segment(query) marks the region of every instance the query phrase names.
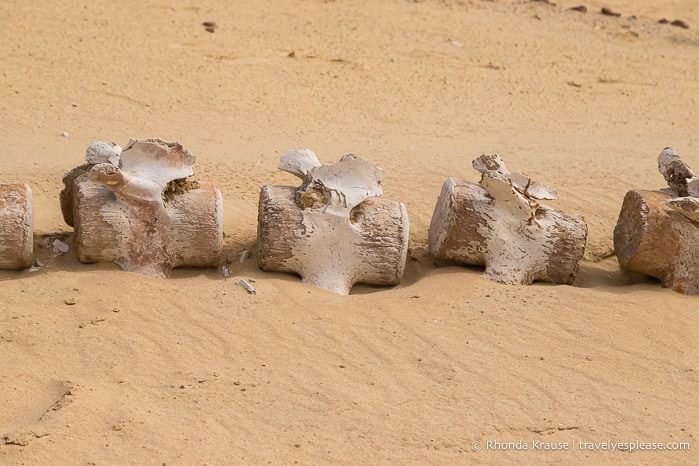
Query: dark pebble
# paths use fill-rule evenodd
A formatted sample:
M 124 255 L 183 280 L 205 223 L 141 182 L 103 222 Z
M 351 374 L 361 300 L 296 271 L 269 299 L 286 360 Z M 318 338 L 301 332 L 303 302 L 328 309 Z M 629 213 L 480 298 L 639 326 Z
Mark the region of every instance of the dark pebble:
M 671 25 L 680 27 L 685 29 L 689 29 L 689 24 L 682 20 L 675 20 L 673 21 L 672 21 Z
M 621 13 L 615 12 L 610 9 L 605 7 L 601 9 L 601 13 L 604 15 L 609 16 L 621 17 Z

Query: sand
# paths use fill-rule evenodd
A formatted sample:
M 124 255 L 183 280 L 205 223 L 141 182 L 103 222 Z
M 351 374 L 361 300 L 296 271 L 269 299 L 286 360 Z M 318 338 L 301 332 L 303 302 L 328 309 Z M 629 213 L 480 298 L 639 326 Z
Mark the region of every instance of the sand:
M 295 184 L 293 176 L 275 170 L 280 155 L 289 148 L 310 147 L 326 163 L 352 151 L 386 169 L 385 196 L 407 203 L 411 225 L 411 255 L 403 283 L 392 289 L 356 286 L 350 296 L 339 296 L 302 284 L 296 276 L 259 272 L 254 258 L 234 265 L 227 281 L 214 269 L 177 269 L 171 279 L 154 279 L 120 271 L 114 264 L 79 264 L 73 250 L 61 257 L 37 247 L 36 254 L 46 265 L 39 273 L 0 271 L 0 463 L 5 464 L 615 464 L 691 464 L 699 462 L 699 301 L 662 288 L 656 280 L 621 273 L 612 252 L 612 233 L 625 191 L 664 187 L 654 159 L 664 146 L 673 146 L 691 166 L 699 170 L 699 4 L 694 0 L 561 1 L 556 7 L 542 2 L 421 0 L 155 1 L 89 2 L 4 0 L 0 6 L 0 179 L 29 182 L 35 195 L 35 236 L 72 232 L 61 217 L 58 201 L 62 173 L 83 161 L 85 147 L 93 140 L 112 140 L 123 145 L 133 136 L 179 140 L 197 156 L 196 177 L 216 182 L 224 195 L 226 252 L 255 247 L 258 191 L 263 184 Z M 435 267 L 427 253 L 427 229 L 441 184 L 449 176 L 478 181 L 470 162 L 481 153 L 500 153 L 512 170 L 524 172 L 560 191 L 560 200 L 549 204 L 584 216 L 590 228 L 588 250 L 574 286 L 503 286 L 485 279 L 477 268 Z M 533 442 L 690 442 L 690 451 L 532 451 Z M 488 441 L 526 443 L 528 451 L 487 449 Z M 240 278 L 256 279 L 256 296 L 234 284 Z M 662 18 L 686 20 L 690 30 L 656 23 Z M 599 15 L 602 5 L 623 13 L 619 18 Z M 204 30 L 204 20 L 218 23 L 214 34 Z M 588 14 L 567 10 L 583 2 Z

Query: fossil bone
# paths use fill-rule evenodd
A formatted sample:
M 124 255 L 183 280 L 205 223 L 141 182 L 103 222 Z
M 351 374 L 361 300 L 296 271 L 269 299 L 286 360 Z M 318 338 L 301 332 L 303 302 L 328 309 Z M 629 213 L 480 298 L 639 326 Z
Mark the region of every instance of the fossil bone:
M 86 151 L 86 161 L 88 164 L 109 163 L 118 167 L 120 164 L 120 158 L 122 150 L 120 146 L 113 142 L 95 141 L 89 145 Z
M 321 165 L 314 152 L 309 149 L 305 149 L 304 148 L 287 151 L 280 159 L 278 169 L 292 174 L 302 179 L 304 179 L 310 169 L 321 166 Z
M 498 155 L 482 155 L 473 161 L 473 167 L 482 174 L 480 184 L 449 178 L 445 182 L 435 208 L 429 231 L 429 244 L 431 252 L 437 260 L 485 266 L 485 277 L 504 284 L 530 284 L 536 280 L 568 284 L 574 281 L 584 251 L 587 234 L 587 226 L 581 217 L 563 212 L 538 203 L 537 199 L 556 199 L 557 192 L 523 175 L 509 172 Z
M 28 185 L 20 183 L 0 182 L 0 269 L 18 270 L 32 266 L 33 252 L 33 212 L 32 191 Z
M 688 186 L 691 182 L 696 187 L 696 179 L 693 172 L 687 164 L 679 157 L 674 149 L 667 147 L 661 151 L 658 157 L 658 168 L 660 172 L 664 177 L 669 187 L 674 193 L 677 196 L 683 197 L 689 195 L 688 190 Z M 697 195 L 696 192 L 691 195 Z
M 402 203 L 381 198 L 384 172 L 370 163 L 354 155 L 345 155 L 336 164 L 320 165 L 312 151 L 301 149 L 288 152 L 282 156 L 279 168 L 304 179 L 300 188 L 267 185 L 261 189 L 258 222 L 258 264 L 262 270 L 297 273 L 303 281 L 338 294 L 346 295 L 355 283 L 386 285 L 398 284 L 403 274 L 407 253 L 409 225 L 406 208 Z
M 681 293 L 694 295 L 699 294 L 699 194 L 699 181 L 688 166 L 672 148 L 667 147 L 658 155 L 658 170 L 664 176 L 669 188 L 657 191 L 631 190 L 625 196 L 614 232 L 614 240 L 615 252 L 620 266 L 623 270 L 641 273 L 660 279 L 663 285 Z
M 90 145 L 86 154 L 88 162 L 69 171 L 63 178 L 65 188 L 61 193 L 61 205 L 65 221 L 75 228 L 78 257 L 82 262 L 115 261 L 122 269 L 152 276 L 168 276 L 173 268 L 179 266 L 218 266 L 222 243 L 222 202 L 219 190 L 212 183 L 200 183 L 187 180 L 193 173 L 194 156 L 178 143 L 166 142 L 158 139 L 132 140 L 120 152 L 114 144 L 95 142 Z

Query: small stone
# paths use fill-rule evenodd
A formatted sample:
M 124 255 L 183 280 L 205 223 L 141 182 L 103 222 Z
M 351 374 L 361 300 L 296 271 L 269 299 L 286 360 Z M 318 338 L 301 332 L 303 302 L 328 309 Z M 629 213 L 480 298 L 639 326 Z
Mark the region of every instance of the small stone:
M 64 304 L 71 306 L 75 305 L 77 302 L 75 298 L 73 297 L 69 298 L 64 299 Z
M 23 432 L 25 433 L 11 434 L 4 436 L 4 444 L 8 445 L 27 446 L 32 438 L 29 433 Z
M 51 248 L 55 253 L 64 254 L 68 252 L 70 248 L 68 244 L 59 239 L 55 239 L 51 244 Z
M 601 14 L 608 16 L 620 17 L 621 15 L 621 13 L 615 12 L 609 8 L 605 7 L 601 9 Z
M 65 138 L 69 137 L 69 133 L 67 131 L 63 131 L 61 134 L 61 136 Z

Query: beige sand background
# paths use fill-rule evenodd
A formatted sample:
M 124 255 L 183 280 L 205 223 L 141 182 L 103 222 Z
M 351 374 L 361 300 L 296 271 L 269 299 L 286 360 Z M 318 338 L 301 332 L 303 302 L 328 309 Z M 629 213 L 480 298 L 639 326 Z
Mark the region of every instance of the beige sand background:
M 197 157 L 197 177 L 216 181 L 224 194 L 226 249 L 233 254 L 255 243 L 258 189 L 265 183 L 294 184 L 295 178 L 275 170 L 279 155 L 289 148 L 310 147 L 327 163 L 353 151 L 386 169 L 385 196 L 406 202 L 411 219 L 411 256 L 403 285 L 390 289 L 357 286 L 350 297 L 339 297 L 300 283 L 298 277 L 258 272 L 254 258 L 233 266 L 233 277 L 225 281 L 215 270 L 176 270 L 171 280 L 152 279 L 120 271 L 112 264 L 79 265 L 73 251 L 61 258 L 36 248 L 46 266 L 39 272 L 0 272 L 0 437 L 0 464 L 360 464 L 364 463 L 435 464 L 697 464 L 699 458 L 699 301 L 661 288 L 657 281 L 620 273 L 611 251 L 613 230 L 624 193 L 631 188 L 663 188 L 654 157 L 668 144 L 699 170 L 699 4 L 694 0 L 584 0 L 588 14 L 566 11 L 580 0 L 553 5 L 507 1 L 295 0 L 69 2 L 4 0 L 0 4 L 0 179 L 30 182 L 35 195 L 35 235 L 69 231 L 57 206 L 62 174 L 83 160 L 85 146 L 93 140 L 112 140 L 124 145 L 130 137 L 158 137 L 182 141 Z M 477 181 L 469 162 L 481 153 L 500 152 L 510 167 L 557 188 L 562 198 L 551 204 L 584 215 L 590 227 L 588 250 L 575 286 L 502 286 L 483 279 L 476 268 L 435 268 L 426 252 L 427 228 L 443 180 L 451 175 Z M 689 452 L 474 452 L 473 441 L 690 441 Z M 237 277 L 256 279 L 257 296 L 235 285 Z M 662 18 L 686 20 L 691 29 L 656 24 Z M 597 14 L 602 5 L 623 13 L 620 19 Z M 202 21 L 217 21 L 216 33 L 205 32 Z

